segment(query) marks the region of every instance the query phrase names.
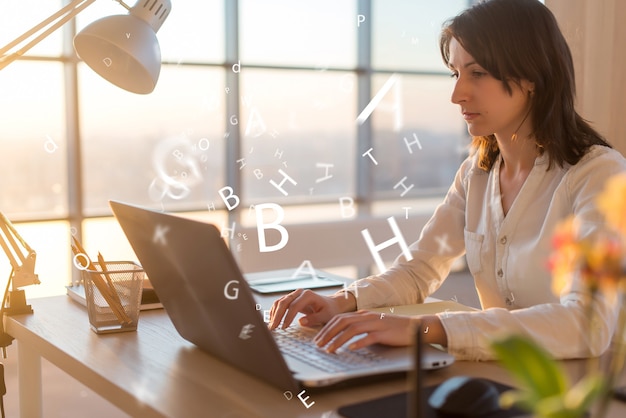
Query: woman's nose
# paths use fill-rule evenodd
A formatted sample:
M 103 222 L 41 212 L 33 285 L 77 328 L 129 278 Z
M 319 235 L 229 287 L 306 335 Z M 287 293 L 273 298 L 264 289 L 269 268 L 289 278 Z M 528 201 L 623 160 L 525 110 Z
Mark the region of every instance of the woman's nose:
M 465 80 L 459 77 L 456 81 L 452 93 L 451 98 L 451 102 L 455 104 L 459 104 L 468 100 L 469 94 L 467 83 L 466 84 Z

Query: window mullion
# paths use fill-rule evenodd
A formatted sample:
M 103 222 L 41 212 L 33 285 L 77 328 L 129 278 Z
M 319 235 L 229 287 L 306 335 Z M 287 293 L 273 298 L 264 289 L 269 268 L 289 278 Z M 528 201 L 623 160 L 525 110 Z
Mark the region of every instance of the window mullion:
M 358 0 L 357 11 L 358 15 L 366 16 L 365 21 L 360 23 L 357 30 L 357 112 L 361 111 L 368 105 L 371 95 L 372 73 L 372 25 L 371 0 Z M 372 131 L 371 120 L 368 118 L 357 126 L 356 182 L 356 194 L 359 216 L 367 216 L 371 215 L 372 195 L 372 177 L 370 159 L 362 156 L 372 148 Z
M 239 27 L 238 0 L 224 0 L 225 36 L 225 66 L 224 66 L 226 86 L 230 90 L 226 97 L 226 106 L 225 131 L 227 135 L 225 151 L 225 174 L 226 184 L 231 187 L 240 197 L 242 202 L 244 200 L 241 173 L 237 166 L 236 162 L 241 154 L 241 138 L 239 124 L 234 124 L 230 123 L 230 119 L 234 114 L 239 120 L 239 74 L 231 70 L 233 64 L 238 62 L 239 52 Z M 229 212 L 229 224 L 239 221 L 241 211 L 238 205 L 235 209 Z
M 73 47 L 73 39 L 76 33 L 76 20 L 72 20 L 63 27 L 63 55 L 69 58 L 64 63 L 65 122 L 66 128 L 67 169 L 68 207 L 68 220 L 72 233 L 77 239 L 82 240 L 82 224 L 84 219 L 83 194 L 83 183 L 81 143 L 79 115 L 78 72 L 77 68 L 78 64 Z M 72 283 L 78 283 L 80 279 L 80 272 L 76 269 L 72 269 Z

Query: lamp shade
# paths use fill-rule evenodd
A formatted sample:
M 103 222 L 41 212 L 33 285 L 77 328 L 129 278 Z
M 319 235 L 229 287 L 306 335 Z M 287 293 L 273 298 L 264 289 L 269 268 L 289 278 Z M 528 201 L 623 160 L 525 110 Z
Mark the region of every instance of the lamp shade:
M 142 94 L 147 94 L 154 90 L 160 73 L 161 57 L 160 50 L 156 34 L 171 11 L 171 0 L 155 0 L 139 1 L 129 9 L 129 14 L 110 16 L 96 21 L 87 26 L 74 37 L 74 47 L 79 57 L 98 74 L 115 85 L 131 92 Z
M 135 93 L 146 94 L 154 90 L 160 73 L 161 59 L 160 50 L 156 34 L 152 27 L 145 21 L 130 14 L 109 16 L 94 22 L 84 28 L 74 39 L 74 47 L 79 57 L 98 74 L 110 82 L 124 89 Z

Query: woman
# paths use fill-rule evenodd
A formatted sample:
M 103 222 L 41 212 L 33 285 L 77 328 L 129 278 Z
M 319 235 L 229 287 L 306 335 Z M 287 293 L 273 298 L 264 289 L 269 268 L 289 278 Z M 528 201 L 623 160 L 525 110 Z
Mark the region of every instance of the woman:
M 410 345 L 414 318 L 367 312 L 367 308 L 419 303 L 440 286 L 455 259 L 465 254 L 484 310 L 475 312 L 461 312 L 421 316 L 425 342 L 443 345 L 460 360 L 485 360 L 494 358 L 489 343 L 500 332 L 517 332 L 532 337 L 557 358 L 576 358 L 600 355 L 609 345 L 615 326 L 617 308 L 601 298 L 594 306 L 599 319 L 589 331 L 586 319 L 585 288 L 575 276 L 559 296 L 551 292 L 551 276 L 546 266 L 551 249 L 551 238 L 557 223 L 573 213 L 579 219 L 581 236 L 589 236 L 601 227 L 602 219 L 593 201 L 609 176 L 626 170 L 626 160 L 577 114 L 574 108 L 575 83 L 571 53 L 551 12 L 537 0 L 491 0 L 475 5 L 444 25 L 440 41 L 441 56 L 456 80 L 451 99 L 459 107 L 473 138 L 473 153 L 461 166 L 444 200 L 411 247 L 412 261 L 400 256 L 387 272 L 356 281 L 347 291 L 326 298 L 309 291 L 297 290 L 275 302 L 271 311 L 270 328 L 289 325 L 298 312 L 303 313 L 301 325 L 325 325 L 316 337 L 317 344 L 332 352 L 356 335 L 367 334 L 348 348 L 355 349 L 375 343 L 391 345 Z M 446 236 L 447 251 L 440 251 L 438 240 Z

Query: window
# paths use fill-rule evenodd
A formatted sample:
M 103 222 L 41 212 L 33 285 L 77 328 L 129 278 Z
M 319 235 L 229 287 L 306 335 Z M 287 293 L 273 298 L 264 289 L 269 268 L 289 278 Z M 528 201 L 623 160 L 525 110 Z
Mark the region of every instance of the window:
M 68 25 L 0 73 L 1 110 L 0 144 L 4 158 L 0 171 L 0 208 L 15 224 L 38 254 L 38 270 L 47 293 L 63 293 L 72 271 L 69 243 L 70 232 L 79 234 L 87 251 L 101 251 L 106 258 L 128 258 L 133 254 L 108 210 L 108 199 L 117 199 L 164 210 L 181 212 L 222 225 L 249 221 L 245 215 L 251 205 L 269 201 L 280 204 L 292 215 L 286 222 L 340 220 L 339 198 L 353 198 L 359 215 L 386 213 L 404 214 L 406 202 L 440 198 L 452 180 L 467 143 L 465 127 L 449 97 L 452 86 L 438 53 L 437 38 L 442 22 L 469 5 L 470 0 L 438 2 L 422 0 L 370 0 L 299 2 L 287 1 L 173 0 L 172 12 L 158 34 L 163 61 L 159 82 L 152 95 L 133 95 L 107 83 L 76 59 L 72 50 L 62 40 L 73 38 L 73 25 Z M 3 44 L 60 8 L 62 1 L 11 0 L 0 17 Z M 76 19 L 76 31 L 100 17 L 125 12 L 118 3 L 97 1 Z M 235 209 L 223 197 L 234 193 L 242 200 Z

